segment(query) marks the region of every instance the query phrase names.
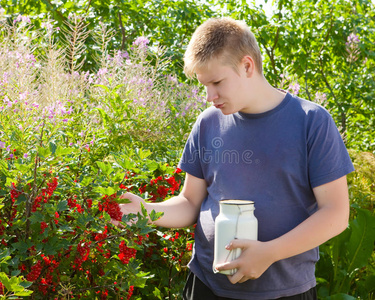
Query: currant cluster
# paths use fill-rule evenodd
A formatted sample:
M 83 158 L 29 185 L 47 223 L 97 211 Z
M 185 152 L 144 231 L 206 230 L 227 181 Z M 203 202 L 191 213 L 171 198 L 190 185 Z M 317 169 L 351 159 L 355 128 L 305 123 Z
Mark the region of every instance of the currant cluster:
M 36 281 L 39 277 L 41 273 L 42 269 L 42 265 L 40 259 L 36 264 L 32 266 L 30 271 L 27 275 L 26 277 L 27 281 Z
M 148 200 L 152 202 L 161 201 L 165 199 L 169 193 L 173 194 L 180 189 L 181 180 L 177 181 L 175 176 L 179 176 L 177 174 L 182 173 L 181 169 L 177 168 L 174 175 L 169 177 L 158 176 L 157 178 L 151 179 L 149 184 L 145 184 L 138 189 L 141 194 L 145 193 L 147 191 L 152 197 Z
M 120 245 L 119 246 L 120 253 L 118 256 L 123 264 L 128 264 L 131 258 L 135 258 L 137 251 L 136 249 L 127 247 L 127 246 L 124 241 L 121 241 Z
M 129 300 L 131 297 L 134 291 L 134 286 L 130 286 L 128 291 L 127 300 Z
M 60 216 L 58 212 L 56 210 L 55 215 L 54 221 L 56 225 L 58 224 Z
M 41 191 L 41 195 L 40 193 L 35 199 L 32 208 L 32 212 L 36 212 L 36 210 L 40 207 L 42 202 L 47 203 L 48 201 L 52 196 L 57 187 L 58 183 L 58 180 L 55 176 L 52 180 L 52 182 L 47 182 L 47 188 L 43 188 Z
M 112 196 L 105 195 L 103 198 L 104 201 L 98 205 L 100 211 L 105 211 L 109 214 L 111 218 L 117 221 L 121 221 L 123 215 L 119 206 L 119 204 L 113 199 L 116 199 L 117 195 L 115 194 L 111 195 Z
M 108 236 L 108 226 L 105 226 L 104 229 L 105 229 L 102 233 L 98 233 L 94 234 L 94 238 L 98 243 L 98 247 L 102 247 L 105 243 L 105 240 Z
M 41 233 L 40 231 L 41 234 L 44 233 L 45 230 L 48 226 L 49 225 L 45 222 L 41 222 L 40 227 L 41 225 Z
M 71 209 L 76 208 L 77 203 L 76 199 L 77 197 L 75 194 L 74 198 L 69 197 L 67 200 L 68 204 L 68 205 L 70 208 Z
M 21 195 L 21 192 L 17 191 L 16 188 L 15 184 L 14 183 L 10 184 L 12 185 L 10 193 L 12 202 L 13 204 L 17 198 Z
M 87 242 L 87 244 L 84 240 L 83 242 L 78 244 L 77 247 L 77 253 L 76 257 L 74 261 L 75 264 L 72 266 L 73 268 L 78 270 L 82 270 L 82 268 L 81 267 L 83 262 L 87 260 L 90 254 L 90 249 L 91 241 Z
M 88 208 L 91 208 L 92 206 L 93 200 L 92 199 L 88 199 L 86 200 Z
M 1 281 L 0 283 L 0 295 L 4 295 L 4 287 Z
M 68 203 L 68 205 L 70 208 L 71 209 L 76 209 L 76 211 L 82 214 L 84 211 L 84 210 L 80 204 L 77 204 L 77 199 L 76 201 L 77 196 L 75 194 L 73 199 L 72 197 L 71 199 L 71 197 L 67 199 Z

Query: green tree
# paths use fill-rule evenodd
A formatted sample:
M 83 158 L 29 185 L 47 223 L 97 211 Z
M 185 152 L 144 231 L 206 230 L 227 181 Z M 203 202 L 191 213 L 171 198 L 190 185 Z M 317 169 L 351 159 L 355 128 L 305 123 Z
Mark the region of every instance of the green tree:
M 102 23 L 115 30 L 115 34 L 109 42 L 109 49 L 126 51 L 130 49 L 134 40 L 140 36 L 147 36 L 151 44 L 158 45 L 166 48 L 166 55 L 171 58 L 173 63 L 168 71 L 181 74 L 181 65 L 184 48 L 193 31 L 202 21 L 213 15 L 213 11 L 208 4 L 203 1 L 183 0 L 148 0 L 144 1 L 136 0 L 130 0 L 126 1 L 116 0 L 95 1 L 89 0 L 78 1 L 70 0 L 51 1 L 35 0 L 30 1 L 16 0 L 0 0 L 0 6 L 5 10 L 5 14 L 15 20 L 19 14 L 30 17 L 34 25 L 39 28 L 44 20 L 48 17 L 57 22 L 56 26 L 63 28 L 65 23 L 74 14 L 84 18 L 88 30 L 95 31 L 99 29 Z M 84 66 L 85 71 L 93 67 L 89 66 L 95 63 L 94 54 L 97 41 L 90 35 L 86 41 L 86 48 L 87 62 Z
M 306 0 L 302 1 L 290 0 L 279 0 L 273 1 L 275 10 L 273 16 L 268 19 L 262 8 L 256 6 L 254 1 L 227 1 L 223 3 L 213 0 L 209 3 L 220 6 L 222 15 L 244 20 L 251 26 L 263 50 L 265 76 L 274 86 L 287 89 L 309 100 L 319 102 L 329 109 L 347 142 L 347 147 L 375 152 L 375 141 L 373 131 L 375 124 L 374 110 L 375 100 L 375 81 L 373 76 L 375 69 L 375 53 L 373 47 L 375 40 L 375 6 L 373 1 L 349 1 L 345 0 L 325 1 Z

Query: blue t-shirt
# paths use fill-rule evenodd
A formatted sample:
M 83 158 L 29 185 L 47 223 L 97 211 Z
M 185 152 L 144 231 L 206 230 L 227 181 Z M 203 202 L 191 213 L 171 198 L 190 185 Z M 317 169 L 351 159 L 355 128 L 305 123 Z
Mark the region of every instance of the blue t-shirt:
M 315 264 L 319 258 L 318 247 L 306 252 L 274 263 L 260 278 L 233 285 L 225 275 L 213 273 L 212 267 L 214 248 L 214 221 L 219 212 L 219 200 L 228 199 L 246 199 L 255 201 L 255 215 L 258 220 L 258 240 L 263 241 L 272 240 L 288 232 L 302 222 L 317 210 L 317 204 L 312 189 L 318 186 L 335 180 L 353 171 L 353 166 L 337 127 L 328 112 L 320 106 L 287 93 L 283 101 L 272 110 L 259 114 L 235 113 L 227 116 L 214 107 L 207 108 L 198 118 L 187 141 L 179 166 L 185 172 L 205 180 L 207 184 L 208 195 L 202 204 L 196 228 L 193 256 L 189 264 L 190 270 L 218 296 L 240 299 L 263 300 L 294 295 L 305 292 L 316 285 L 315 274 Z

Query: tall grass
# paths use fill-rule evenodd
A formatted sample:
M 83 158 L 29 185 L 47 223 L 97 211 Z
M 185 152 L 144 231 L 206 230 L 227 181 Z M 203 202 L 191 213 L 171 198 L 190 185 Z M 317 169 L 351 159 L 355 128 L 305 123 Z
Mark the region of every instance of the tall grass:
M 173 75 L 164 73 L 169 63 L 163 48 L 148 48 L 148 38 L 140 37 L 135 40 L 132 48 L 127 51 L 108 51 L 107 46 L 115 32 L 103 24 L 94 32 L 88 31 L 84 19 L 72 16 L 66 23 L 64 28 L 55 27 L 52 21 L 48 20 L 44 23 L 41 30 L 36 30 L 30 25 L 27 17 L 20 17 L 11 25 L 6 19 L 0 22 L 0 110 L 8 114 L 13 110 L 24 110 L 29 125 L 35 129 L 41 127 L 44 121 L 69 124 L 69 116 L 74 110 L 90 116 L 87 127 L 98 126 L 110 132 L 115 127 L 119 135 L 127 138 L 122 140 L 148 147 L 156 143 L 170 141 L 172 147 L 181 148 L 192 123 L 196 117 L 206 106 L 206 102 L 193 85 L 179 83 Z M 98 42 L 96 60 L 96 65 L 90 70 L 85 72 L 81 69 L 85 56 L 85 40 L 90 36 Z M 58 39 L 57 32 L 63 30 L 65 39 Z

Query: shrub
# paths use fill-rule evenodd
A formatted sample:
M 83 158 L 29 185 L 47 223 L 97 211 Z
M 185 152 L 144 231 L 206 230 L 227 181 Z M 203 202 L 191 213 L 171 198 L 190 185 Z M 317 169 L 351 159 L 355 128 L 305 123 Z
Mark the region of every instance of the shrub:
M 172 75 L 162 75 L 157 54 L 153 64 L 149 63 L 156 53 L 147 47 L 147 41 L 142 38 L 136 40 L 131 53 L 105 53 L 104 65 L 97 72 L 79 72 L 79 57 L 65 55 L 67 50 L 53 39 L 54 29 L 47 25 L 45 35 L 36 43 L 38 33 L 29 27 L 26 18 L 13 27 L 2 23 L 0 56 L 1 60 L 0 87 L 0 229 L 1 257 L 0 271 L 1 291 L 7 298 L 32 292 L 32 299 L 100 299 L 115 298 L 122 299 L 139 298 L 178 298 L 189 257 L 193 238 L 190 230 L 158 230 L 147 224 L 145 215 L 123 217 L 123 230 L 113 226 L 109 219 L 120 219 L 119 197 L 125 190 L 137 193 L 152 201 L 161 201 L 179 191 L 183 178 L 175 166 L 187 132 L 183 130 L 188 128 L 205 104 L 195 87 L 177 82 Z M 72 18 L 70 28 L 80 28 L 78 19 Z M 168 143 L 168 151 L 159 150 L 162 143 Z M 80 49 L 79 42 L 69 48 Z M 153 213 L 150 217 L 154 219 L 161 215 Z M 79 35 L 73 31 L 66 36 Z M 137 216 L 137 222 L 129 222 Z M 160 265 L 166 266 L 161 272 Z M 146 286 L 146 281 L 153 283 Z

